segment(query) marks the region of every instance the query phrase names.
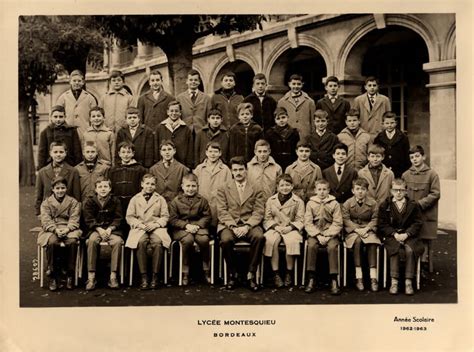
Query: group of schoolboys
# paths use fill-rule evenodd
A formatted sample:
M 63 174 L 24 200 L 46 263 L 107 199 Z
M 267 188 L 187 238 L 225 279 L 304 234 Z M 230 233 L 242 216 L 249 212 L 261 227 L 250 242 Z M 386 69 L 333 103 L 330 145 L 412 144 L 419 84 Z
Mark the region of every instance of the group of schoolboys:
M 149 79 L 150 91 L 138 99 L 138 108 L 130 107 L 133 100 L 124 87 L 124 79 L 120 72 L 112 72 L 110 79 L 111 90 L 101 101 L 101 107 L 89 108 L 89 126 L 82 134 L 65 122 L 84 121 L 78 110 L 70 117 L 67 104 L 53 107 L 50 126 L 40 135 L 37 212 L 41 214 L 43 229 L 39 243 L 46 245 L 50 289 L 57 290 L 56 248 L 67 246 L 70 259 L 83 228 L 87 241 L 88 265 L 87 291 L 96 286 L 95 271 L 99 245 L 104 242 L 112 247 L 110 288 L 119 288 L 117 274 L 121 244 L 137 251 L 142 289 L 156 288 L 164 248 L 169 248 L 172 238 L 183 245 L 183 285 L 189 281 L 189 255 L 195 241 L 201 249 L 205 279 L 210 283 L 209 235 L 217 228 L 226 261 L 231 270 L 228 288 L 234 288 L 236 275 L 232 252 L 233 244 L 242 239 L 250 240 L 252 258 L 247 277 L 252 290 L 258 290 L 255 274 L 257 259 L 263 253 L 271 258 L 275 286 L 291 286 L 294 256 L 300 254 L 303 227 L 307 232 L 306 293 L 314 292 L 316 284 L 316 260 L 319 247 L 327 247 L 332 294 L 338 294 L 338 253 L 343 227 L 345 247 L 353 248 L 357 289 L 364 290 L 361 263 L 361 247 L 367 245 L 371 291 L 378 291 L 375 252 L 383 237 L 390 260 L 392 282 L 389 293 L 398 293 L 398 260 L 400 247 L 405 249 L 405 293 L 413 294 L 412 280 L 414 276 L 415 259 L 419 254 L 426 261 L 426 242 L 417 240 L 436 237 L 436 207 L 439 196 L 439 180 L 435 172 L 425 164 L 423 147 L 418 146 L 410 150 L 407 136 L 396 128 L 396 115 L 391 112 L 389 99 L 377 92 L 376 78 L 368 77 L 365 86 L 367 93 L 355 98 L 353 106 L 337 94 L 339 86 L 337 77 L 327 77 L 326 86 L 327 95 L 316 103 L 302 90 L 302 76 L 292 75 L 289 80 L 290 91 L 277 102 L 266 93 L 267 81 L 262 73 L 254 77 L 253 93 L 245 99 L 235 92 L 235 74 L 229 73 L 222 76 L 222 86 L 211 98 L 199 91 L 199 74 L 193 70 L 187 76 L 188 89 L 175 99 L 163 90 L 161 73 L 152 70 Z M 64 93 L 75 97 L 77 106 L 85 91 L 78 88 L 77 78 L 82 76 L 75 71 L 71 76 L 71 91 Z M 284 281 L 279 274 L 278 244 L 285 243 L 287 268 Z M 147 247 L 151 247 L 153 257 L 151 281 L 147 272 Z M 72 267 L 69 259 L 66 286 L 72 288 Z M 80 223 L 77 208 L 81 199 L 83 216 Z M 84 160 L 78 163 L 81 148 Z M 248 213 L 242 210 L 247 201 Z M 196 164 L 193 175 L 188 172 Z

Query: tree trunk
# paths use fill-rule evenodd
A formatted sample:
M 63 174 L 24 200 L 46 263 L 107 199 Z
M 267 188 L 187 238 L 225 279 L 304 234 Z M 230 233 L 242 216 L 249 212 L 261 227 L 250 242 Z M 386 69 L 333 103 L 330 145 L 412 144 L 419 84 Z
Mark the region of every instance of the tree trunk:
M 33 153 L 33 146 L 31 133 L 29 120 L 28 115 L 28 104 L 25 102 L 20 102 L 19 121 L 19 180 L 20 186 L 27 186 L 35 184 L 35 167 Z
M 168 60 L 168 64 L 170 79 L 171 91 L 170 93 L 176 96 L 187 89 L 186 83 L 187 75 L 188 71 L 192 68 L 192 49 L 193 43 L 190 41 L 180 41 L 179 45 L 171 50 L 165 51 Z

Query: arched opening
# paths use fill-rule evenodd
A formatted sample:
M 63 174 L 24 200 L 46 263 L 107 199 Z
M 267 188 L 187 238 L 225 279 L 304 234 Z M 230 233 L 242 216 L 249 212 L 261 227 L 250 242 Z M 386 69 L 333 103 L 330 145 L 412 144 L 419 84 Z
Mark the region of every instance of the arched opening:
M 327 74 L 327 70 L 325 62 L 322 56 L 315 50 L 309 47 L 301 46 L 301 47 L 287 50 L 276 60 L 271 69 L 269 80 L 270 87 L 269 92 L 277 99 L 281 98 L 288 90 L 288 79 L 293 74 L 299 74 L 303 77 L 304 83 L 303 90 L 316 100 L 320 99 L 325 93 L 322 80 Z
M 429 80 L 428 74 L 422 68 L 423 64 L 429 61 L 428 49 L 423 39 L 416 33 L 408 28 L 397 26 L 389 26 L 384 29 L 371 31 L 358 42 L 351 51 L 346 62 L 346 75 L 374 76 L 378 78 L 380 87 L 379 92 L 389 97 L 393 110 L 399 118 L 399 127 L 408 134 L 411 145 L 422 144 L 429 155 L 429 133 L 430 129 L 429 122 L 429 90 L 425 87 Z M 361 84 L 361 93 L 365 90 Z
M 236 92 L 244 96 L 244 97 L 252 93 L 252 81 L 255 74 L 252 68 L 249 64 L 242 60 L 236 60 L 233 62 L 228 62 L 221 68 L 216 76 L 214 83 L 214 90 L 218 90 L 221 86 L 221 80 L 223 76 L 226 72 L 233 72 L 236 76 L 236 86 L 235 88 Z

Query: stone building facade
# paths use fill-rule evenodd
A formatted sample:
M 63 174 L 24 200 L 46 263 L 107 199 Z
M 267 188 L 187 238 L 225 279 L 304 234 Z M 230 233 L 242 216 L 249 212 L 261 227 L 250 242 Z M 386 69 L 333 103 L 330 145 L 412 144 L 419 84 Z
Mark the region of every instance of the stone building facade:
M 324 94 L 323 82 L 325 77 L 335 74 L 341 82 L 340 94 L 350 100 L 361 93 L 364 78 L 370 75 L 379 77 L 382 94 L 388 95 L 392 102 L 392 108 L 400 118 L 402 129 L 408 133 L 411 144 L 421 144 L 425 147 L 429 164 L 437 171 L 441 178 L 442 196 L 440 203 L 440 222 L 442 227 L 451 228 L 456 227 L 456 151 L 456 24 L 454 14 L 348 14 L 281 16 L 265 24 L 263 30 L 251 31 L 226 37 L 207 37 L 198 41 L 193 50 L 193 67 L 200 72 L 203 82 L 203 90 L 209 94 L 219 88 L 218 84 L 223 73 L 230 70 L 237 74 L 237 88 L 244 94 L 250 93 L 252 77 L 255 73 L 262 72 L 267 76 L 269 83 L 269 92 L 277 99 L 287 91 L 286 83 L 288 76 L 294 73 L 301 73 L 305 80 L 304 90 L 316 99 Z M 87 89 L 99 98 L 107 91 L 107 77 L 110 69 L 120 69 L 125 75 L 127 85 L 136 98 L 148 89 L 146 73 L 156 68 L 162 71 L 166 90 L 169 82 L 166 57 L 160 49 L 138 43 L 132 52 L 115 46 L 111 51 L 104 53 L 105 69 L 100 72 L 89 71 L 86 77 Z M 39 131 L 48 123 L 48 112 L 60 94 L 68 88 L 68 78 L 59 78 L 50 95 L 38 97 Z

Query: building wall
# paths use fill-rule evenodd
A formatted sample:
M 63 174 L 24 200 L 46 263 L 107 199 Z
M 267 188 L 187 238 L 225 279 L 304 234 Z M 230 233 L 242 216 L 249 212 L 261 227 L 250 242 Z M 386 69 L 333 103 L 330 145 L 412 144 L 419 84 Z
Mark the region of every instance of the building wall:
M 232 35 L 228 38 L 210 37 L 200 40 L 194 49 L 194 66 L 201 74 L 205 92 L 210 94 L 218 88 L 218 83 L 223 72 L 230 64 L 245 63 L 248 70 L 265 73 L 269 80 L 269 91 L 277 97 L 281 96 L 287 89 L 284 84 L 286 55 L 305 48 L 305 54 L 312 52 L 325 67 L 318 68 L 319 72 L 337 76 L 341 81 L 340 93 L 350 100 L 360 93 L 363 80 L 362 67 L 367 51 L 383 31 L 389 33 L 403 28 L 421 39 L 426 46 L 427 58 L 420 68 L 428 77 L 426 85 L 411 85 L 411 100 L 407 108 L 412 112 L 408 133 L 412 144 L 426 144 L 431 165 L 439 174 L 445 187 L 440 205 L 440 221 L 444 227 L 456 227 L 456 209 L 451 205 L 456 204 L 455 91 L 456 83 L 455 14 L 352 14 L 334 15 L 310 15 L 286 18 L 285 22 L 269 23 L 264 30 Z M 107 70 L 120 68 L 125 73 L 126 83 L 136 97 L 146 88 L 146 74 L 152 68 L 159 68 L 163 74 L 165 90 L 169 85 L 169 77 L 165 57 L 159 48 L 150 48 L 138 43 L 133 52 L 125 52 L 118 47 L 112 53 L 106 53 L 108 66 L 105 71 L 86 75 L 87 89 L 99 98 L 107 91 Z M 40 121 L 40 131 L 47 123 L 49 110 L 60 94 L 68 88 L 67 77 L 59 79 L 53 87 L 50 95 L 38 97 Z M 319 73 L 318 79 L 324 80 L 323 74 Z

